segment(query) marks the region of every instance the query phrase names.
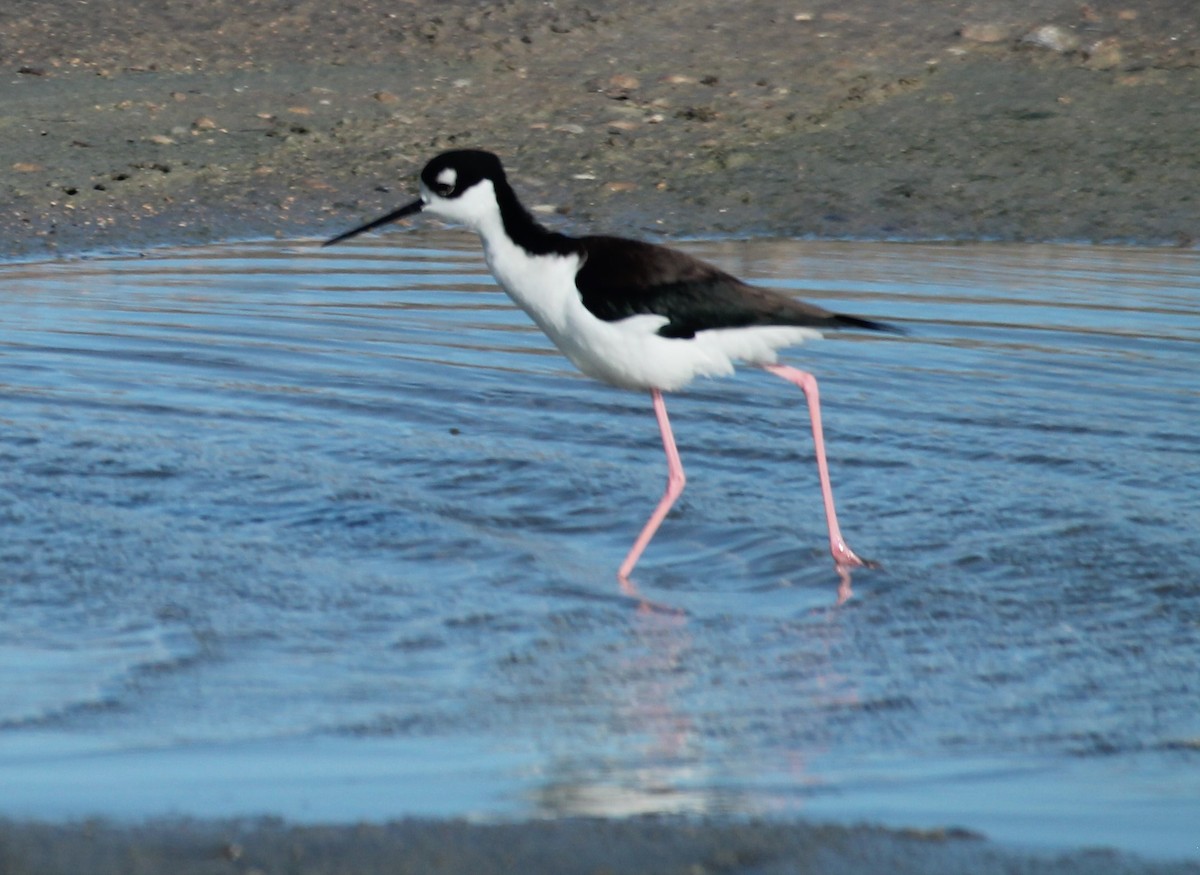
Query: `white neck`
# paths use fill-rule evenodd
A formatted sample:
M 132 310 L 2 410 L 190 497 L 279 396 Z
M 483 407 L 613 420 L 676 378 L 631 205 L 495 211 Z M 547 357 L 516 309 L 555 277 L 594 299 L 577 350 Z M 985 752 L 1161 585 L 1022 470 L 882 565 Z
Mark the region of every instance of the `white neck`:
M 555 254 L 533 255 L 511 239 L 506 230 L 493 183 L 486 178 L 453 200 L 430 197 L 426 211 L 454 222 L 462 223 L 479 234 L 490 271 L 513 301 L 530 315 L 547 334 L 557 342 L 565 328 L 568 308 L 581 305 L 574 281 L 580 262 L 580 256 Z
M 533 255 L 511 240 L 505 231 L 498 210 L 494 216 L 490 216 L 476 227 L 482 242 L 486 261 L 493 275 L 511 298 L 535 320 L 551 338 L 556 338 L 564 326 L 568 307 L 581 304 L 574 280 L 580 264 L 579 255 Z

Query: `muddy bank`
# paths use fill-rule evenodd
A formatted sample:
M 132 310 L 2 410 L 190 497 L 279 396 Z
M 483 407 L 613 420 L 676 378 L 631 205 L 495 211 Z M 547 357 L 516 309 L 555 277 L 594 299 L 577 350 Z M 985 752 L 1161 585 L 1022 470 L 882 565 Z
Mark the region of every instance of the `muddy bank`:
M 737 825 L 638 817 L 629 821 L 565 820 L 517 825 L 474 825 L 461 822 L 407 821 L 382 825 L 298 827 L 271 820 L 226 822 L 167 821 L 126 828 L 95 822 L 67 827 L 0 823 L 0 870 L 10 875 L 75 873 L 139 875 L 209 873 L 354 873 L 432 872 L 483 875 L 487 873 L 653 875 L 716 873 L 771 875 L 878 873 L 933 875 L 944 873 L 1055 875 L 1195 875 L 1195 864 L 1145 861 L 1105 851 L 1036 854 L 1001 849 L 969 834 L 954 832 L 896 832 L 867 827 L 849 828 L 755 822 Z
M 334 9 L 315 2 L 177 4 L 100 2 L 71 6 L 16 0 L 0 16 L 5 101 L 0 111 L 0 222 L 7 254 L 33 254 L 267 235 L 325 235 L 390 207 L 411 192 L 414 172 L 433 152 L 461 144 L 491 148 L 506 158 L 523 198 L 571 226 L 656 235 L 759 234 L 865 237 L 1118 241 L 1190 245 L 1198 225 L 1200 36 L 1189 0 L 1136 3 L 1048 0 L 1033 4 L 856 2 L 767 3 L 745 8 L 695 0 L 650 9 L 625 1 L 553 4 L 452 2 L 429 6 L 372 1 Z

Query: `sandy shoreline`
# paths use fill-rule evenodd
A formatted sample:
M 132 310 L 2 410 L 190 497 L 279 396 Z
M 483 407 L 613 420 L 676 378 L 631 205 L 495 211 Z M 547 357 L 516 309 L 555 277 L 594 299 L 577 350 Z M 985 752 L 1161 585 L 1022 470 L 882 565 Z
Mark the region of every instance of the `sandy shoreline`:
M 456 145 L 486 146 L 504 156 L 522 196 L 571 227 L 659 235 L 759 235 L 925 239 L 1065 240 L 1191 245 L 1197 228 L 1195 120 L 1200 114 L 1200 35 L 1187 0 L 1132 4 L 1048 0 L 1011 9 L 989 4 L 816 3 L 760 5 L 739 17 L 721 4 L 692 0 L 653 12 L 627 2 L 497 5 L 458 1 L 430 10 L 379 2 L 331 12 L 315 3 L 208 4 L 203 14 L 147 3 L 86 3 L 69 11 L 26 0 L 0 19 L 0 43 L 7 48 L 0 144 L 2 254 L 35 255 L 267 236 L 327 235 L 391 207 L 410 193 L 414 173 L 434 152 Z
M 1069 240 L 1192 246 L 1199 223 L 1200 33 L 1191 1 L 990 3 L 817 2 L 762 5 L 736 16 L 729 4 L 688 1 L 656 13 L 631 2 L 488 5 L 458 0 L 431 9 L 370 0 L 339 11 L 317 2 L 209 3 L 202 11 L 142 0 L 66 6 L 14 0 L 0 17 L 5 60 L 0 146 L 0 256 L 35 257 L 253 237 L 328 235 L 394 206 L 410 194 L 413 174 L 432 153 L 457 145 L 485 146 L 503 154 L 524 200 L 564 226 L 661 237 L 754 234 L 919 239 Z M 442 821 L 300 828 L 273 821 L 42 824 L 0 820 L 0 873 L 383 872 L 878 872 L 1179 873 L 1200 871 L 1195 864 L 1150 863 L 1103 851 L 1030 856 L 966 836 L 788 824 L 697 822 L 651 818 L 484 826 Z
M 1050 875 L 1179 875 L 1200 871 L 1194 863 L 1150 862 L 1104 850 L 1033 853 L 1002 849 L 961 831 L 903 832 L 872 828 L 762 822 L 734 823 L 644 817 L 627 820 L 573 819 L 479 826 L 461 821 L 408 820 L 389 823 L 336 826 L 293 826 L 274 819 L 219 822 L 166 819 L 132 827 L 94 821 L 64 826 L 0 822 L 0 870 L 7 875 L 77 875 L 81 873 L 139 875 L 241 872 L 355 873 L 433 872 L 484 875 L 488 873 L 646 875 L 741 873 L 748 875 L 833 875 L 837 873 L 892 873 L 896 875 L 943 873 Z

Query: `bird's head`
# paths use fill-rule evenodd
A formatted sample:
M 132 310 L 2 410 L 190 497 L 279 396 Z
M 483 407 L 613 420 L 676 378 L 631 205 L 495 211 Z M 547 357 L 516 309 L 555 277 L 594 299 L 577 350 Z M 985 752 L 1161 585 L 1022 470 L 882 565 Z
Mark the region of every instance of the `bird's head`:
M 487 151 L 466 149 L 443 152 L 428 162 L 420 174 L 418 199 L 381 217 L 326 241 L 323 245 L 331 245 L 420 212 L 424 212 L 477 230 L 490 217 L 498 214 L 497 189 L 507 182 L 499 157 Z

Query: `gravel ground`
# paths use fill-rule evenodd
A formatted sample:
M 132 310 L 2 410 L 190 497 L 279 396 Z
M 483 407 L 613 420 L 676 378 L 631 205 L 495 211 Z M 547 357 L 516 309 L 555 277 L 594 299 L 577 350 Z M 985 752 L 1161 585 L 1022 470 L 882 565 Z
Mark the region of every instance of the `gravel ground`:
M 0 14 L 6 97 L 0 112 L 0 223 L 6 243 L 0 254 L 29 255 L 262 236 L 327 235 L 391 207 L 413 192 L 415 171 L 440 149 L 471 144 L 502 154 L 526 203 L 562 214 L 561 226 L 661 237 L 750 234 L 922 239 L 1070 240 L 1192 245 L 1200 221 L 1200 22 L 1191 0 L 910 3 L 899 0 L 822 0 L 736 4 L 689 0 L 651 6 L 624 1 L 417 4 L 384 0 L 331 5 L 317 0 L 216 0 L 212 2 L 8 0 Z

